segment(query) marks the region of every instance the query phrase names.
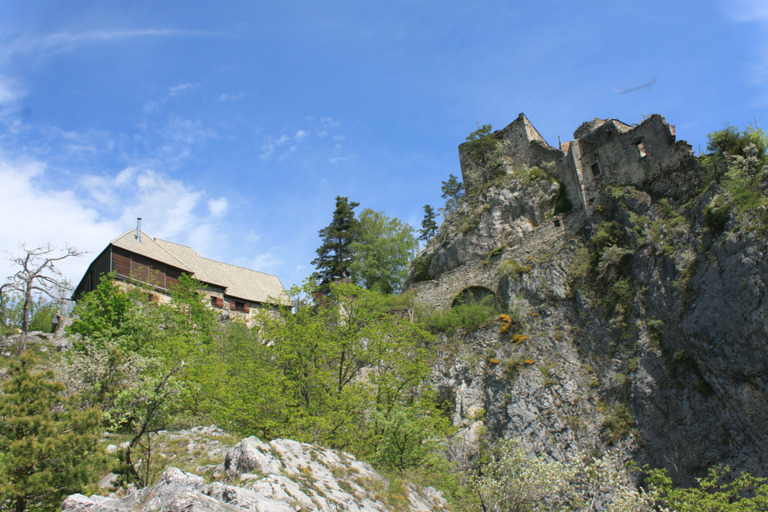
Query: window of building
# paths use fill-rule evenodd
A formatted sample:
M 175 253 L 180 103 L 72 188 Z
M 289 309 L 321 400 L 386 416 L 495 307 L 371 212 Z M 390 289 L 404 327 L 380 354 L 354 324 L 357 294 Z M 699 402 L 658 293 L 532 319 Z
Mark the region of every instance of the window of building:
M 250 309 L 248 305 L 244 302 L 238 301 L 232 301 L 231 306 L 232 309 L 236 311 L 247 313 L 249 313 Z
M 223 308 L 224 306 L 223 299 L 220 297 L 212 296 L 210 297 L 211 301 L 211 306 L 215 307 L 216 308 Z
M 596 177 L 600 175 L 601 173 L 600 167 L 598 162 L 596 162 L 592 164 L 591 169 L 594 177 Z
M 640 158 L 647 156 L 647 152 L 645 148 L 644 144 L 642 141 L 638 143 L 637 142 L 636 147 Z

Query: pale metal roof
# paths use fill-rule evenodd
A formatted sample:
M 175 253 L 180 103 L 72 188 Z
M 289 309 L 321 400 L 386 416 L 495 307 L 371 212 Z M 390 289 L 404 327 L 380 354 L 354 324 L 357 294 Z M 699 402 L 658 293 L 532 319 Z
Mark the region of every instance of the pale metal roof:
M 187 271 L 200 281 L 225 288 L 225 293 L 230 296 L 256 302 L 288 302 L 283 285 L 277 276 L 205 258 L 190 247 L 160 239 L 154 239 L 142 232 L 140 243 L 136 238 L 136 230 L 131 230 L 112 241 L 113 245 Z

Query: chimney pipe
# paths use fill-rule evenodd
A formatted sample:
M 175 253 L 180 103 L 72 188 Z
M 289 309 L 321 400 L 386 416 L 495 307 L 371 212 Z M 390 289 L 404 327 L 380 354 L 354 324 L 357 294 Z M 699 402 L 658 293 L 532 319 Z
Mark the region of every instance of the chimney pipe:
M 136 236 L 139 243 L 141 243 L 141 218 L 137 218 L 137 234 Z

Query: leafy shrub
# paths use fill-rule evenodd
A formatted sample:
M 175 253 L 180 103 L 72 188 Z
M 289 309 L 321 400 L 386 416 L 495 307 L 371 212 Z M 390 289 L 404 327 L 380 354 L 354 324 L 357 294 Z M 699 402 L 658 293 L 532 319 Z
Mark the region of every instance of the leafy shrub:
M 431 261 L 431 257 L 418 257 L 413 261 L 414 271 L 414 283 L 416 283 L 431 280 L 432 278 L 430 271 Z
M 451 333 L 458 329 L 473 330 L 484 325 L 497 316 L 498 312 L 497 308 L 489 306 L 485 303 L 471 303 L 459 305 L 448 310 L 433 312 L 422 318 L 421 320 L 426 328 L 433 332 Z

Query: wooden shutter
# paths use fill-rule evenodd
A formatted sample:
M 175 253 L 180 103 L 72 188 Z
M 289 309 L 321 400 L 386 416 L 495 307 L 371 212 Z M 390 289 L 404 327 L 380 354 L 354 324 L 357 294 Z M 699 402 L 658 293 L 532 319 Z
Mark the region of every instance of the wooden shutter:
M 243 302 L 243 311 L 244 313 L 248 313 L 250 312 L 250 308 L 248 303 L 247 302 Z

